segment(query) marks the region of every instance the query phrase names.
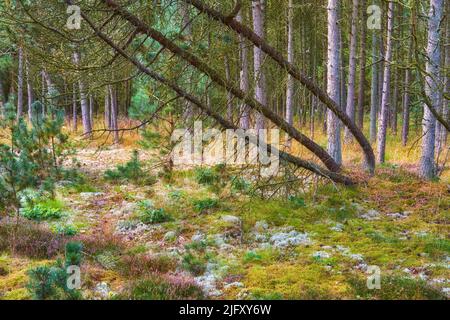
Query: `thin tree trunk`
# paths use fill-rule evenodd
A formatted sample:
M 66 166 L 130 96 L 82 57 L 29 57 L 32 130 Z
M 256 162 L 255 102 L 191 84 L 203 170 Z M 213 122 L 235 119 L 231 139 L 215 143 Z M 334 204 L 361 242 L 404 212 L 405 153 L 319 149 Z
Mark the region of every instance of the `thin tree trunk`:
M 340 35 L 340 29 L 338 12 L 340 3 L 340 0 L 328 0 L 328 42 L 327 83 L 327 91 L 329 96 L 337 103 L 341 102 L 340 75 Z M 342 164 L 341 134 L 340 136 L 340 121 L 332 111 L 328 110 L 327 116 L 328 151 L 331 156 L 338 164 Z
M 109 86 L 107 86 L 106 89 L 105 99 L 104 114 L 104 125 L 105 129 L 111 129 L 111 112 L 110 114 L 111 107 L 110 109 L 111 104 L 110 101 L 111 101 L 110 97 Z
M 30 71 L 29 62 L 27 58 L 25 62 L 26 72 L 27 91 L 28 107 L 28 115 L 29 121 L 32 121 L 33 114 L 32 105 L 34 101 L 33 89 L 32 86 L 31 75 Z
M 408 51 L 408 66 L 405 71 L 404 89 L 403 106 L 403 112 L 402 135 L 402 142 L 403 146 L 406 146 L 408 142 L 410 125 L 410 105 L 411 101 L 409 89 L 410 84 L 411 80 L 411 72 L 412 72 L 411 68 L 413 52 L 414 48 L 413 49 L 414 40 L 412 34 L 410 37 Z
M 254 49 L 254 67 L 255 89 L 255 99 L 260 103 L 267 106 L 267 93 L 266 91 L 267 87 L 265 75 L 263 61 L 264 63 L 264 55 L 261 49 L 255 46 Z M 263 0 L 252 0 L 252 6 L 253 24 L 254 32 L 262 39 L 264 39 L 264 15 Z M 265 121 L 264 117 L 261 113 L 257 112 L 256 115 L 256 130 L 265 129 Z
M 394 10 L 395 2 L 389 2 L 388 17 L 388 25 L 386 45 L 386 50 L 385 61 L 383 86 L 380 118 L 378 132 L 378 162 L 383 163 L 385 162 L 386 144 L 386 138 L 388 122 L 389 108 L 390 87 L 391 77 L 391 68 L 390 64 L 392 59 L 392 38 L 394 18 Z
M 425 92 L 432 104 L 434 109 L 438 109 L 439 105 L 439 93 L 440 59 L 440 25 L 443 13 L 443 0 L 430 0 L 430 7 L 428 21 L 428 37 L 427 52 L 425 86 Z M 419 173 L 422 178 L 427 179 L 431 179 L 436 175 L 435 160 L 435 141 L 436 119 L 429 108 L 425 103 L 424 108 L 424 113 L 422 126 L 423 130 L 422 151 Z
M 239 48 L 241 68 L 240 75 L 240 89 L 244 92 L 249 92 L 249 71 L 248 48 L 245 39 L 242 35 L 239 35 Z M 248 130 L 250 127 L 250 109 L 248 105 L 243 101 L 240 107 L 240 127 L 245 130 Z M 238 22 L 244 23 L 243 16 L 242 17 L 242 10 L 237 16 Z
M 231 92 L 229 91 L 227 91 L 227 120 L 231 122 L 233 122 L 233 96 Z M 231 74 L 231 69 L 228 56 L 226 55 L 224 59 L 225 59 L 225 67 L 226 77 L 227 81 L 232 81 Z
M 73 86 L 72 101 L 72 131 L 76 133 L 78 129 L 78 124 L 77 105 L 78 105 L 77 100 L 77 96 L 76 85 L 74 82 Z
M 288 46 L 287 51 L 288 59 L 289 63 L 294 63 L 294 38 L 293 21 L 294 15 L 293 0 L 289 0 L 288 7 Z M 286 122 L 293 126 L 294 97 L 294 81 L 293 77 L 289 74 L 287 79 L 286 100 Z M 289 137 L 286 142 L 286 147 L 290 148 L 291 144 L 291 140 Z
M 346 110 L 347 114 L 352 121 L 355 121 L 355 91 L 356 75 L 357 61 L 356 57 L 357 51 L 357 33 L 358 29 L 357 27 L 358 23 L 359 1 L 357 0 L 353 0 L 351 35 L 350 42 L 349 69 L 348 86 L 346 106 Z M 344 140 L 346 144 L 351 143 L 352 139 L 352 135 L 348 128 L 345 126 L 345 136 Z
M 91 128 L 94 128 L 94 99 L 93 94 L 89 94 L 89 116 L 91 124 Z
M 361 30 L 360 53 L 360 68 L 359 81 L 358 94 L 357 117 L 357 123 L 358 127 L 362 130 L 364 126 L 364 116 L 365 96 L 366 74 L 366 47 L 367 23 L 367 13 L 366 0 L 361 0 L 361 7 L 362 15 Z
M 18 47 L 18 74 L 17 95 L 17 120 L 18 120 L 22 117 L 23 111 L 23 82 L 24 78 L 23 73 L 24 67 L 23 51 L 22 47 Z
M 373 32 L 372 37 L 372 69 L 371 92 L 370 115 L 370 142 L 372 143 L 376 142 L 377 136 L 377 120 L 379 101 L 379 87 L 378 89 L 379 81 L 379 67 L 378 59 L 379 61 L 378 50 L 378 38 L 376 32 Z
M 111 109 L 111 126 L 110 130 L 113 130 L 113 134 L 114 144 L 119 144 L 118 120 L 117 92 L 115 87 L 111 85 L 109 85 L 110 98 L 111 104 L 110 103 Z
M 90 117 L 89 107 L 88 100 L 86 96 L 85 87 L 84 82 L 80 79 L 78 82 L 79 87 L 79 91 L 81 106 L 81 107 L 83 130 L 84 135 L 90 138 L 92 137 L 92 129 Z M 74 61 L 77 66 L 79 65 L 80 61 L 80 57 L 78 52 L 74 53 Z

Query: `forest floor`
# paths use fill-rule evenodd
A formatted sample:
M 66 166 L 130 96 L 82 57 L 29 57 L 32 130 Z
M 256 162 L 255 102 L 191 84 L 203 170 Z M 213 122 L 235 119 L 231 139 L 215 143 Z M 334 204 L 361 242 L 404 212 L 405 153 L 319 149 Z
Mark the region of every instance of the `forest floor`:
M 450 298 L 450 242 L 449 237 L 450 191 L 447 177 L 439 182 L 424 182 L 417 179 L 409 167 L 389 164 L 378 169 L 375 177 L 365 184 L 350 188 L 330 185 L 285 200 L 265 199 L 249 195 L 243 178 L 238 185 L 234 176 L 222 168 L 177 171 L 168 179 L 159 178 L 155 152 L 141 152 L 140 159 L 145 165 L 146 176 L 155 177 L 136 184 L 129 181 L 112 181 L 105 178 L 105 171 L 129 161 L 134 146 L 105 148 L 100 152 L 91 146 L 77 152 L 77 166 L 85 178 L 83 183 L 64 181 L 58 184 L 55 200 L 44 203 L 63 212 L 60 219 L 38 223 L 23 221 L 29 228 L 23 228 L 25 240 L 15 256 L 0 248 L 0 299 L 30 299 L 27 270 L 38 265 L 50 265 L 65 253 L 60 248 L 51 253 L 49 248 L 58 240 L 82 241 L 84 248 L 82 267 L 82 292 L 85 299 L 181 299 L 185 298 L 236 299 L 442 299 Z M 377 266 L 381 273 L 381 289 L 368 290 L 367 279 L 372 266 Z M 8 234 L 0 223 L 0 241 L 7 241 Z M 70 236 L 62 235 L 59 230 L 73 230 Z M 39 236 L 25 238 L 30 232 Z M 44 254 L 39 253 L 39 246 L 44 247 Z

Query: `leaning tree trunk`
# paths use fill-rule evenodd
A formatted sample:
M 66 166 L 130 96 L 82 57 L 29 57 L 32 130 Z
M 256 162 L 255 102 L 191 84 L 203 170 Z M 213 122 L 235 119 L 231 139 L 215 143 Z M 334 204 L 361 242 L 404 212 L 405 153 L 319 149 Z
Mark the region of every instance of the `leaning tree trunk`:
M 30 68 L 28 59 L 26 59 L 25 63 L 26 73 L 27 93 L 28 115 L 29 121 L 32 121 L 33 115 L 32 105 L 34 100 L 32 84 L 31 77 Z
M 379 123 L 377 145 L 378 143 L 378 162 L 383 163 L 385 162 L 386 144 L 386 138 L 388 122 L 389 110 L 390 85 L 391 81 L 391 68 L 390 64 L 392 59 L 392 38 L 394 18 L 394 8 L 395 4 L 392 0 L 390 3 L 389 1 L 388 16 L 388 25 L 386 45 L 386 51 L 385 55 L 383 88 L 382 92 L 381 105 L 380 119 Z
M 18 121 L 21 117 L 23 113 L 23 82 L 24 78 L 23 73 L 24 67 L 23 51 L 22 47 L 18 47 L 18 73 L 17 94 L 17 119 Z
M 263 63 L 264 59 L 264 55 L 261 49 L 255 46 L 254 49 L 254 67 L 255 89 L 255 99 L 260 103 L 267 106 L 267 93 L 266 91 L 267 87 Z M 254 32 L 262 39 L 264 39 L 264 0 L 252 0 L 252 6 L 253 24 Z M 256 115 L 256 130 L 265 129 L 265 122 L 264 117 L 259 111 Z
M 340 94 L 340 71 L 339 32 L 340 27 L 338 13 L 340 2 L 339 0 L 328 0 L 328 41 L 327 76 L 327 91 L 329 96 L 337 103 L 339 103 L 341 99 Z M 332 157 L 338 164 L 342 164 L 341 134 L 340 136 L 340 122 L 334 113 L 329 110 L 328 109 L 327 119 L 328 151 Z
M 244 37 L 239 34 L 239 48 L 241 69 L 240 74 L 240 89 L 245 92 L 249 92 L 249 69 L 248 48 Z M 245 130 L 248 130 L 250 127 L 250 107 L 243 101 L 240 107 L 240 127 Z M 242 11 L 238 13 L 237 18 L 239 22 L 243 23 Z
M 440 49 L 440 27 L 443 11 L 443 0 L 430 0 L 430 7 L 428 21 L 428 36 L 426 68 L 425 87 L 425 92 L 433 106 L 437 110 L 439 106 L 439 89 Z M 436 119 L 429 107 L 425 103 L 424 108 L 424 113 L 422 126 L 423 130 L 422 151 L 419 173 L 422 178 L 427 179 L 432 179 L 435 175 L 435 137 Z
M 364 125 L 364 116 L 365 94 L 366 68 L 366 45 L 367 25 L 366 20 L 367 22 L 367 15 L 366 0 L 361 0 L 361 7 L 362 15 L 361 30 L 360 53 L 360 68 L 359 81 L 358 94 L 357 117 L 357 124 L 360 129 L 363 129 Z
M 83 128 L 83 132 L 85 136 L 92 137 L 92 129 L 90 116 L 88 100 L 86 95 L 84 82 L 80 78 L 78 82 L 81 106 L 82 120 Z M 80 57 L 78 52 L 74 53 L 74 61 L 77 66 L 79 65 L 80 61 Z
M 288 46 L 287 50 L 288 60 L 289 63 L 294 63 L 294 38 L 293 21 L 294 15 L 293 0 L 289 0 L 288 7 Z M 286 94 L 286 122 L 293 126 L 294 102 L 294 80 L 292 76 L 288 74 Z M 291 140 L 289 137 L 286 142 L 286 147 L 290 148 L 291 144 Z M 313 123 L 313 117 L 310 123 Z
M 352 19 L 350 46 L 349 65 L 348 90 L 347 92 L 346 111 L 348 116 L 354 123 L 355 119 L 355 92 L 356 72 L 357 62 L 356 58 L 357 44 L 357 32 L 359 1 L 357 0 L 353 0 Z M 351 143 L 352 139 L 352 134 L 346 126 L 345 131 L 345 138 L 344 140 L 346 144 Z

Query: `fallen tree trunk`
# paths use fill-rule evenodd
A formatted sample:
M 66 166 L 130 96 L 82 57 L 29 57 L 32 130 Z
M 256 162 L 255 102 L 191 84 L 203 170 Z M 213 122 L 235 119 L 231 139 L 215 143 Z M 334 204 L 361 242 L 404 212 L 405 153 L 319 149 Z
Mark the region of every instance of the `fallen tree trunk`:
M 182 0 L 192 5 L 200 11 L 206 14 L 215 20 L 222 23 L 246 38 L 258 47 L 275 61 L 293 77 L 299 81 L 303 85 L 321 101 L 329 109 L 338 117 L 353 135 L 360 145 L 365 155 L 365 164 L 372 175 L 375 168 L 375 156 L 372 148 L 369 142 L 366 138 L 363 133 L 351 119 L 347 115 L 336 102 L 331 99 L 328 94 L 324 91 L 305 74 L 291 63 L 286 60 L 281 53 L 269 45 L 266 41 L 262 39 L 249 28 L 237 21 L 234 14 L 226 16 L 214 9 L 209 7 L 200 0 Z M 236 7 L 238 9 L 240 1 Z
M 217 84 L 221 86 L 238 98 L 244 101 L 250 107 L 256 110 L 272 121 L 276 125 L 294 139 L 304 146 L 318 157 L 330 171 L 337 172 L 341 171 L 341 166 L 329 155 L 327 151 L 299 131 L 288 123 L 281 117 L 275 113 L 266 106 L 260 103 L 247 92 L 242 91 L 239 87 L 228 81 L 206 63 L 202 61 L 196 56 L 178 46 L 160 32 L 148 26 L 138 18 L 111 0 L 101 0 L 117 14 L 129 22 L 140 32 L 147 35 L 158 42 L 174 54 L 180 57 L 199 70 L 206 74 Z
M 90 26 L 94 30 L 95 34 L 119 54 L 136 66 L 140 71 L 155 80 L 165 85 L 170 88 L 180 96 L 193 104 L 204 112 L 209 116 L 215 119 L 223 128 L 236 130 L 239 128 L 231 122 L 225 119 L 217 113 L 205 105 L 198 99 L 194 96 L 188 93 L 173 81 L 167 79 L 155 72 L 150 70 L 136 59 L 130 56 L 103 33 L 98 29 L 86 15 L 82 13 L 83 18 Z M 348 185 L 355 185 L 356 181 L 349 177 L 338 173 L 333 172 L 316 164 L 291 155 L 285 152 L 281 151 L 268 144 L 267 148 L 269 153 L 278 153 L 281 159 L 287 162 L 310 171 L 320 176 L 341 184 Z M 255 137 L 251 137 L 249 141 L 257 141 Z

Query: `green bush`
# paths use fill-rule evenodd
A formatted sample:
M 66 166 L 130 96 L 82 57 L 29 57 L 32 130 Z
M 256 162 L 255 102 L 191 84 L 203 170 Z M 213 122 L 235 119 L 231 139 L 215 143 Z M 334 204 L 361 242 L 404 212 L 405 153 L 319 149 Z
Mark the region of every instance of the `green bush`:
M 195 276 L 199 276 L 203 274 L 206 270 L 206 265 L 207 261 L 206 261 L 197 255 L 194 254 L 190 252 L 189 252 L 183 256 L 182 265 L 183 269 L 187 270 Z
M 21 212 L 22 216 L 30 220 L 39 221 L 52 220 L 61 218 L 63 214 L 61 210 L 62 209 L 56 208 L 48 207 L 43 204 L 38 204 L 30 208 L 24 208 Z
M 220 178 L 218 174 L 213 169 L 209 168 L 197 168 L 195 171 L 195 178 L 198 184 L 207 185 L 211 186 L 220 181 Z
M 232 190 L 238 192 L 247 192 L 250 190 L 251 186 L 251 184 L 243 178 L 241 177 L 234 176 L 233 178 L 232 176 L 231 184 Z
M 164 209 L 160 208 L 161 209 L 156 209 L 143 211 L 140 215 L 140 219 L 143 223 L 148 224 L 155 224 L 167 222 L 172 221 L 173 219 L 170 215 L 166 213 Z
M 53 232 L 58 235 L 72 237 L 78 234 L 79 231 L 77 227 L 73 225 L 58 225 L 60 224 L 53 226 L 52 229 Z
M 82 256 L 83 244 L 80 242 L 69 242 L 66 244 L 65 261 L 66 266 L 71 266 L 75 265 L 79 266 L 81 263 Z
M 292 196 L 292 195 L 288 197 L 288 200 L 293 208 L 296 209 L 301 208 L 306 206 L 305 199 L 297 196 Z
M 219 203 L 220 202 L 216 199 L 208 198 L 205 199 L 195 200 L 193 202 L 194 209 L 198 212 L 203 213 L 207 212 L 207 211 L 218 207 Z
M 123 165 L 118 165 L 115 170 L 107 170 L 104 175 L 105 179 L 111 181 L 118 182 L 122 182 L 126 181 L 131 182 L 137 184 L 146 185 L 150 185 L 156 182 L 155 178 L 151 176 L 147 176 L 142 167 L 142 163 L 139 159 L 139 154 L 137 150 L 134 150 L 130 161 Z

